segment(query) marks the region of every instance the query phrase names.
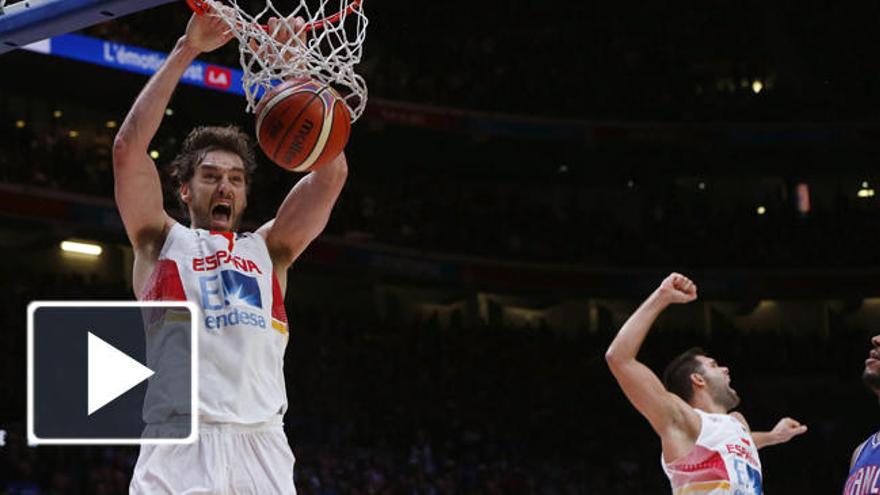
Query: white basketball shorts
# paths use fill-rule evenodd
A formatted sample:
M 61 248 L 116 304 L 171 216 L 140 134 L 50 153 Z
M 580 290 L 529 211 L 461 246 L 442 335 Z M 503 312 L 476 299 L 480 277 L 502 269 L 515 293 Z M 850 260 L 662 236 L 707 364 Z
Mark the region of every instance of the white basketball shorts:
M 253 425 L 200 423 L 198 438 L 195 443 L 187 445 L 142 445 L 130 486 L 130 494 L 184 494 L 188 495 L 215 494 L 231 495 L 252 494 L 268 495 L 273 494 L 296 495 L 293 479 L 294 458 L 279 418 L 275 421 Z M 151 436 L 149 430 L 162 426 L 148 426 L 144 436 Z

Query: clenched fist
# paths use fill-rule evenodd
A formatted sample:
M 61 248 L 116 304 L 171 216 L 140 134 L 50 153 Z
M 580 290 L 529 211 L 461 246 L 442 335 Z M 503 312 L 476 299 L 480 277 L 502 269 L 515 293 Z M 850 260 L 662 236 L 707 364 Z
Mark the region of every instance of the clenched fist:
M 682 304 L 691 302 L 697 299 L 697 287 L 695 283 L 683 275 L 676 273 L 671 273 L 662 283 L 655 293 L 665 302 L 671 304 Z
M 786 443 L 794 437 L 804 433 L 807 431 L 807 426 L 802 424 L 792 418 L 786 417 L 780 420 L 770 432 L 777 444 L 778 443 Z

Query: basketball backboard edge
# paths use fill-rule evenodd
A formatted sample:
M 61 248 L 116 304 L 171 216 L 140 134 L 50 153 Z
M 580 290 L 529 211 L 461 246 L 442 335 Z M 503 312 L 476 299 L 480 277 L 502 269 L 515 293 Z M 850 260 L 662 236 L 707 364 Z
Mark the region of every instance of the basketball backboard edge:
M 81 29 L 96 24 L 121 17 L 131 13 L 169 3 L 176 0 L 23 0 L 0 8 L 0 54 L 47 38 Z

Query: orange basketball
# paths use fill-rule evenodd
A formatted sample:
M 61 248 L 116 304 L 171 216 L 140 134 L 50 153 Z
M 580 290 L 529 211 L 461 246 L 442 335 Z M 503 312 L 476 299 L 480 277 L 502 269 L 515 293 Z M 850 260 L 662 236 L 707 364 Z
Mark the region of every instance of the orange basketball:
M 350 134 L 350 113 L 340 96 L 333 88 L 315 81 L 292 80 L 282 83 L 267 93 L 261 100 L 256 109 L 256 133 L 259 145 L 266 155 L 280 166 L 291 171 L 302 172 L 314 170 L 332 161 L 343 151 Z

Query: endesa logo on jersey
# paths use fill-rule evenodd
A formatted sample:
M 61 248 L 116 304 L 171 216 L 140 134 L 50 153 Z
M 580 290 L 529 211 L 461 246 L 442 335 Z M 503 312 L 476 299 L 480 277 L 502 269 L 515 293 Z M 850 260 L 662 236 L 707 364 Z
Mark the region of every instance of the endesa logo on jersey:
M 266 325 L 265 317 L 258 312 L 249 311 L 250 307 L 262 310 L 262 300 L 259 284 L 256 278 L 231 270 L 223 270 L 218 274 L 199 277 L 202 307 L 206 312 L 205 325 L 208 329 L 215 330 L 231 325 L 236 325 L 240 324 L 254 326 L 265 329 Z M 220 315 L 208 314 L 210 312 L 221 311 Z
M 241 257 L 237 255 L 230 255 L 228 251 L 221 250 L 211 255 L 201 258 L 193 258 L 192 263 L 192 267 L 193 271 L 211 271 L 223 265 L 231 265 L 238 270 L 248 273 L 255 272 L 262 275 L 262 272 L 256 262 L 246 258 Z
M 743 460 L 738 459 L 734 459 L 733 466 L 733 471 L 730 475 L 733 490 L 731 492 L 732 495 L 763 495 L 762 480 L 760 472 Z

